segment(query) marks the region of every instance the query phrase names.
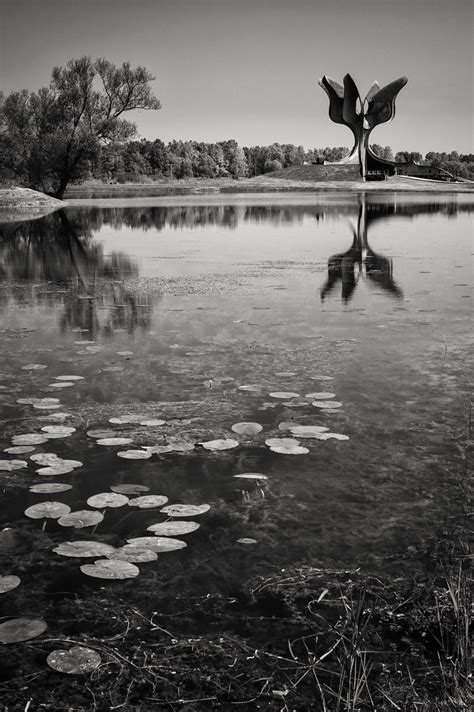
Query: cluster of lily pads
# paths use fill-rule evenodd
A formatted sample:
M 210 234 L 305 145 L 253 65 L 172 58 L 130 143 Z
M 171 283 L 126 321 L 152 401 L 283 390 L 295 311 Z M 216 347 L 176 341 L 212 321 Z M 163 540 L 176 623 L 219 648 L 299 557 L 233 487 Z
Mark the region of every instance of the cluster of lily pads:
M 109 491 L 93 495 L 87 499 L 88 509 L 74 511 L 66 504 L 56 501 L 44 501 L 26 508 L 25 515 L 33 519 L 43 519 L 43 530 L 48 519 L 55 519 L 60 526 L 78 529 L 94 527 L 93 533 L 103 520 L 106 509 L 127 506 L 142 509 L 159 509 L 166 519 L 147 526 L 149 534 L 128 539 L 119 547 L 92 540 L 65 541 L 52 550 L 60 556 L 95 559 L 92 563 L 84 563 L 79 567 L 82 573 L 93 578 L 122 580 L 134 578 L 140 573 L 137 564 L 156 561 L 159 554 L 185 548 L 188 544 L 179 537 L 195 532 L 201 525 L 188 518 L 204 514 L 211 505 L 169 504 L 166 495 L 146 494 L 150 488 L 137 484 L 116 484 Z M 231 429 L 240 439 L 222 438 L 197 442 L 185 437 L 169 436 L 159 444 L 130 447 L 135 440 L 110 427 L 88 430 L 86 434 L 100 446 L 126 448 L 116 452 L 118 457 L 129 460 L 143 460 L 172 453 L 185 453 L 200 448 L 209 451 L 223 451 L 232 449 L 260 435 L 264 428 L 260 423 L 245 421 L 232 424 Z M 69 438 L 76 428 L 56 424 L 43 426 L 40 432 L 19 434 L 12 437 L 12 444 L 4 450 L 8 455 L 28 455 L 30 461 L 37 466 L 36 474 L 43 477 L 63 475 L 82 467 L 83 462 L 59 457 L 55 453 L 42 452 L 33 454 L 37 447 L 56 439 Z M 283 421 L 277 426 L 282 436 L 266 438 L 264 443 L 272 452 L 287 455 L 309 454 L 309 448 L 301 444 L 301 440 L 348 440 L 348 435 L 332 432 L 325 425 L 300 425 L 294 421 Z M 336 394 L 329 391 L 311 392 L 303 396 L 293 391 L 272 391 L 267 394 L 273 400 L 262 403 L 260 410 L 282 406 L 288 408 L 312 406 L 327 414 L 338 412 L 343 403 L 335 400 Z M 66 650 L 56 650 L 48 655 L 47 664 L 60 672 L 79 674 L 90 672 L 100 665 L 101 659 L 96 651 L 78 645 Z M 0 642 L 7 643 L 29 640 L 43 633 L 48 625 L 42 620 L 18 618 L 0 624 Z M 71 416 L 67 413 L 57 412 L 61 405 L 58 397 L 36 398 L 18 398 L 17 403 L 48 412 L 47 419 L 59 424 Z M 114 426 L 132 425 L 156 428 L 169 425 L 160 417 L 151 418 L 131 414 L 110 418 L 109 423 Z M 30 485 L 30 492 L 38 494 L 59 493 L 71 489 L 73 485 L 57 482 Z M 54 390 L 72 387 L 85 378 L 75 375 L 60 375 L 48 386 Z M 27 459 L 0 460 L 0 470 L 13 472 L 28 467 Z M 0 593 L 6 593 L 22 583 L 17 575 L 0 576 Z M 269 476 L 255 472 L 243 472 L 232 477 L 244 481 L 265 482 Z M 251 384 L 236 386 L 241 393 L 262 394 L 261 386 Z M 85 347 L 85 353 L 94 353 L 102 348 L 89 341 L 74 342 Z M 223 378 L 204 382 L 208 389 L 235 380 Z M 41 371 L 47 367 L 43 364 L 27 364 L 21 368 L 30 371 Z M 257 544 L 255 539 L 243 537 L 236 540 L 242 544 Z M 293 377 L 294 373 L 282 372 L 274 375 L 280 377 Z M 309 377 L 319 381 L 333 380 L 328 376 Z M 111 366 L 101 370 L 123 370 L 120 366 Z M 124 356 L 133 352 L 116 352 Z M 190 421 L 180 420 L 183 425 Z

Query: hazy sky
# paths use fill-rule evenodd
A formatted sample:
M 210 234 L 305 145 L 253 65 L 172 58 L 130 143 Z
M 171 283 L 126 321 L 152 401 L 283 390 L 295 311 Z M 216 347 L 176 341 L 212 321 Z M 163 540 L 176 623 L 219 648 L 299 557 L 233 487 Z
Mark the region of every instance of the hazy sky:
M 153 86 L 164 107 L 159 112 L 141 112 L 133 116 L 143 137 L 150 138 L 215 141 L 234 137 L 242 145 L 269 144 L 275 142 L 301 144 L 308 148 L 352 144 L 349 130 L 328 120 L 328 98 L 315 82 L 325 73 L 339 81 L 349 70 L 364 96 L 374 79 L 383 85 L 405 74 L 410 81 L 398 96 L 396 120 L 373 131 L 372 142 L 389 144 L 396 150 L 454 150 L 473 153 L 473 2 L 467 0 L 0 0 L 0 83 L 4 93 L 21 88 L 35 89 L 48 84 L 52 67 L 84 54 L 145 65 L 157 78 Z

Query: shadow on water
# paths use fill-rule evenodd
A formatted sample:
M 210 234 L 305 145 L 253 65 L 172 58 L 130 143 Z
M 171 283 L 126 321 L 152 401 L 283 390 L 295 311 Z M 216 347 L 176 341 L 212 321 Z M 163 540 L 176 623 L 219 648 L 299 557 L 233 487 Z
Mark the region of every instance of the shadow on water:
M 351 224 L 353 235 L 353 241 L 351 247 L 345 252 L 333 255 L 328 259 L 328 277 L 320 292 L 322 302 L 333 291 L 337 284 L 341 281 L 341 295 L 344 303 L 350 302 L 361 277 L 366 277 L 371 285 L 380 289 L 396 299 L 403 300 L 403 293 L 393 278 L 393 269 L 392 260 L 373 251 L 369 244 L 367 235 L 369 226 L 378 221 L 383 220 L 387 221 L 394 215 L 399 213 L 394 205 L 376 204 L 367 203 L 365 196 L 361 196 L 356 227 Z
M 59 321 L 60 331 L 77 330 L 89 331 L 89 336 L 95 338 L 100 334 L 107 336 L 117 329 L 123 329 L 130 333 L 150 330 L 154 300 L 142 290 L 133 288 L 129 283 L 139 277 L 138 265 L 125 254 L 118 251 L 104 256 L 103 247 L 94 240 L 88 213 L 72 214 L 62 210 L 37 220 L 0 225 L 0 278 L 3 286 L 0 292 L 0 305 L 5 306 L 12 301 L 18 304 L 34 304 L 53 307 L 61 304 L 63 308 Z M 104 311 L 103 318 L 99 318 L 98 311 Z

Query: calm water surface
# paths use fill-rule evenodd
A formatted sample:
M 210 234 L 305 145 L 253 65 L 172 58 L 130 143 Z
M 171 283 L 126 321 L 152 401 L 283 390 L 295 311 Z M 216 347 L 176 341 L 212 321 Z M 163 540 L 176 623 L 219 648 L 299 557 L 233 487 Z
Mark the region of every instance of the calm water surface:
M 140 576 L 150 583 L 167 580 L 196 593 L 234 590 L 243 580 L 297 563 L 396 571 L 418 566 L 417 554 L 442 524 L 458 514 L 459 500 L 454 482 L 462 466 L 455 439 L 465 432 L 468 410 L 468 344 L 472 303 L 470 287 L 473 201 L 469 196 L 306 195 L 174 198 L 78 203 L 44 218 L 0 225 L 0 326 L 2 341 L 0 371 L 3 448 L 9 447 L 12 435 L 40 431 L 52 413 L 17 403 L 17 399 L 57 397 L 75 434 L 38 446 L 34 452 L 52 452 L 84 462 L 74 473 L 50 477 L 36 476 L 34 463 L 13 473 L 1 472 L 0 526 L 14 532 L 3 546 L 10 573 L 21 567 L 24 582 L 35 582 L 40 556 L 50 588 L 92 590 L 101 584 L 77 572 L 84 560 L 59 557 L 50 550 L 61 541 L 90 538 L 119 546 L 131 537 L 147 535 L 147 525 L 166 519 L 158 510 L 108 509 L 99 529 L 64 529 L 51 519 L 42 533 L 42 521 L 25 518 L 22 511 L 43 499 L 65 502 L 74 510 L 87 508 L 86 499 L 119 483 L 139 483 L 174 503 L 211 504 L 210 512 L 199 517 L 201 529 L 185 536 L 187 549 L 161 555 L 157 563 L 140 564 Z M 240 446 L 222 453 L 202 449 L 156 455 L 146 461 L 124 460 L 116 455 L 127 447 L 100 447 L 86 431 L 107 427 L 134 439 L 134 446 L 163 444 L 174 438 L 195 442 L 234 437 Z M 264 439 L 288 435 L 277 427 L 287 421 L 326 426 L 350 440 L 300 440 L 310 454 L 284 455 L 269 451 Z M 166 419 L 165 426 L 110 425 L 109 418 L 129 414 Z M 343 406 L 330 412 L 314 407 L 307 393 L 330 391 Z M 52 481 L 73 484 L 69 492 L 41 495 L 28 492 L 30 485 Z M 241 421 L 259 422 L 264 431 L 249 437 L 235 435 L 230 426 Z M 84 376 L 74 386 L 58 389 L 49 386 L 63 373 Z M 231 477 L 242 472 L 261 472 L 269 478 L 259 485 Z M 268 395 L 276 390 L 300 394 L 283 402 Z M 22 369 L 27 364 L 45 364 L 45 369 Z M 252 545 L 237 542 L 243 536 L 257 541 Z M 29 458 L 3 453 L 2 459 Z M 132 581 L 126 593 L 133 600 Z

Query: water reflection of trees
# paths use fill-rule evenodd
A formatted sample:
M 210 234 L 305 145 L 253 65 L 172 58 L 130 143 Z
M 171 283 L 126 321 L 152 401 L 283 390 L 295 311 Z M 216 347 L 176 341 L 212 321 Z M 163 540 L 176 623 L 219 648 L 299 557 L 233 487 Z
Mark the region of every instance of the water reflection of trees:
M 5 306 L 12 301 L 18 305 L 29 304 L 52 307 L 63 306 L 59 324 L 63 331 L 75 329 L 88 330 L 88 338 L 95 337 L 100 333 L 106 336 L 116 329 L 124 329 L 130 333 L 150 329 L 154 301 L 143 290 L 135 289 L 131 281 L 139 277 L 138 265 L 125 254 L 118 252 L 104 255 L 102 246 L 93 240 L 91 224 L 87 213 L 59 211 L 37 220 L 0 225 L 0 303 Z
M 270 205 L 196 205 L 104 207 L 71 208 L 66 212 L 75 221 L 80 221 L 88 231 L 97 231 L 106 225 L 115 228 L 127 227 L 141 230 L 188 229 L 215 226 L 234 229 L 243 222 L 264 222 L 276 225 L 288 225 L 308 219 L 318 221 L 357 214 L 358 206 L 357 198 L 351 200 L 337 201 L 326 200 L 318 204 L 282 204 Z M 459 203 L 455 200 L 443 203 L 426 200 L 409 203 L 401 203 L 393 196 L 384 195 L 381 199 L 376 196 L 370 200 L 370 205 L 387 216 L 414 217 L 421 214 L 437 214 L 449 216 L 455 216 L 462 212 L 471 212 L 474 205 Z

